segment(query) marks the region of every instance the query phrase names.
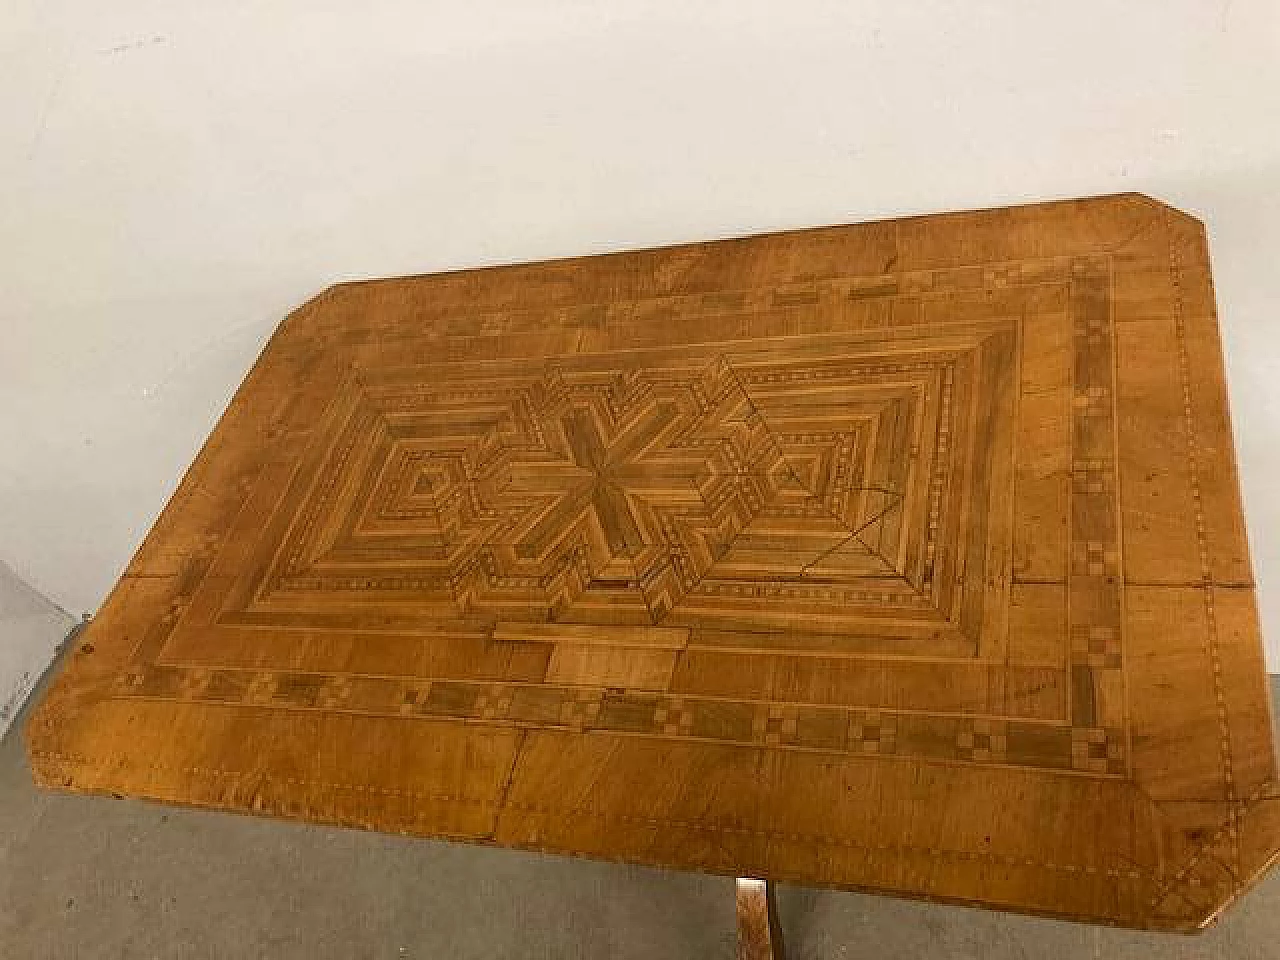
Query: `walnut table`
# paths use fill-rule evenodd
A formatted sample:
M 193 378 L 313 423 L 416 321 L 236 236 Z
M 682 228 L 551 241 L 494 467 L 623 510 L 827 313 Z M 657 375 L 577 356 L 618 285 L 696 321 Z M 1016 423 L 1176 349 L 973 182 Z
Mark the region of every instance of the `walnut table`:
M 1138 195 L 809 230 L 615 255 L 334 286 L 283 321 L 28 728 L 33 769 L 41 784 L 425 836 L 955 902 L 1139 927 L 1189 931 L 1207 923 L 1261 874 L 1280 848 L 1280 799 L 1204 232 L 1197 220 Z

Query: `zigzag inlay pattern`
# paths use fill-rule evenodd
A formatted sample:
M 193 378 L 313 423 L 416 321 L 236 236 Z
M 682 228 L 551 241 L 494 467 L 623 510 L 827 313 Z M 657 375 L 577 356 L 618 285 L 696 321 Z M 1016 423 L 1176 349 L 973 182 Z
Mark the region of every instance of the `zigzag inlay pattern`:
M 664 624 L 754 633 L 786 631 L 785 618 L 807 613 L 821 633 L 916 637 L 929 634 L 974 644 L 983 622 L 971 594 L 983 588 L 982 576 L 964 576 L 987 536 L 983 473 L 1012 428 L 1000 385 L 985 367 L 1009 363 L 1016 331 L 1006 324 L 981 330 L 962 345 L 907 344 L 893 353 L 836 343 L 822 356 L 704 350 L 678 358 L 604 355 L 514 364 L 458 375 L 447 369 L 398 369 L 388 378 L 365 374 L 338 399 L 331 429 L 313 441 L 320 450 L 314 477 L 299 477 L 299 505 L 244 614 L 309 610 L 316 595 L 348 592 L 356 605 L 402 601 L 435 616 L 475 623 L 534 620 L 584 624 Z M 769 616 L 741 608 L 743 598 L 769 597 Z

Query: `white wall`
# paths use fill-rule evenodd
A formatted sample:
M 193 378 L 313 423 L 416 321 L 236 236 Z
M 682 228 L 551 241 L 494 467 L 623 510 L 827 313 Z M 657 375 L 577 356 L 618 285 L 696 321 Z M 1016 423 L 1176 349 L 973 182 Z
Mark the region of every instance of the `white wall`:
M 92 611 L 148 527 L 266 336 L 286 309 L 332 281 L 642 246 L 800 226 L 1126 190 L 1148 191 L 1204 218 L 1211 232 L 1254 556 L 1262 588 L 1272 668 L 1280 670 L 1280 498 L 1272 488 L 1280 462 L 1280 6 L 1273 0 L 1092 2 L 673 2 L 257 0 L 253 2 L 0 0 L 0 555 L 69 610 Z

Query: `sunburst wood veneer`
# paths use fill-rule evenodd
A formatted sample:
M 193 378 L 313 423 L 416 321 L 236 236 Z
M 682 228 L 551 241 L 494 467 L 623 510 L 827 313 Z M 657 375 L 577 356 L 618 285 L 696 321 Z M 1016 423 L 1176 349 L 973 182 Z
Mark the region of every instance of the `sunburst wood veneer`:
M 331 287 L 283 322 L 28 728 L 33 768 L 41 784 L 508 846 L 907 895 L 1145 927 L 1200 927 L 1264 870 L 1280 845 L 1280 801 L 1203 228 L 1191 218 L 1145 197 L 1132 195 L 785 233 L 657 250 Z

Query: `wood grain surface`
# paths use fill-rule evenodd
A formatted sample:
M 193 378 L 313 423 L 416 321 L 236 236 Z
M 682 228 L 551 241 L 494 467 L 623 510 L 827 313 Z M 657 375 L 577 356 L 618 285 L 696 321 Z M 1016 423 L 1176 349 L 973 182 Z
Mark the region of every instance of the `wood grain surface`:
M 786 960 L 784 938 L 777 908 L 773 883 L 752 878 L 736 878 L 736 903 L 737 925 L 736 960 Z
M 32 766 L 41 784 L 396 832 L 957 902 L 1142 927 L 1187 930 L 1206 924 L 1269 865 L 1280 845 L 1280 798 L 1204 231 L 1195 219 L 1139 195 L 1122 196 L 801 231 L 615 255 L 333 286 L 284 320 L 28 727 Z

